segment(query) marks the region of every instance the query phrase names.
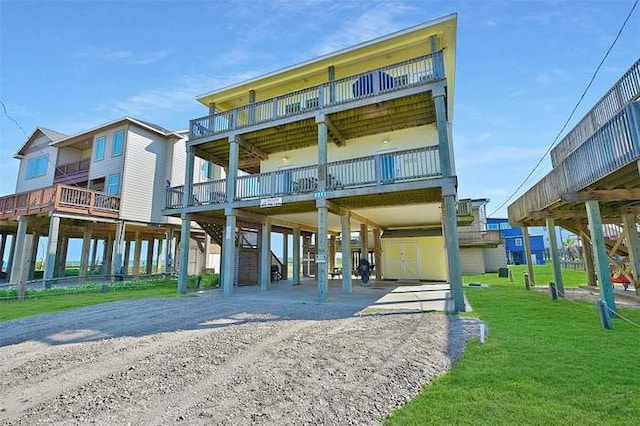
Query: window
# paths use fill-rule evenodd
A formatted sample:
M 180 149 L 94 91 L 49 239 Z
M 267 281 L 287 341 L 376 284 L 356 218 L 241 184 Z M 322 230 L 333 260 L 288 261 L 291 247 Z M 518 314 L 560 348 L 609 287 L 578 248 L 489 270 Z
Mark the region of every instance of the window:
M 115 174 L 108 176 L 107 185 L 107 193 L 113 195 L 119 195 L 120 193 L 120 174 Z
M 201 176 L 203 180 L 210 180 L 213 176 L 213 164 L 209 162 L 204 162 L 202 165 L 202 171 Z
M 114 157 L 119 156 L 123 154 L 124 146 L 124 131 L 118 131 L 114 133 L 113 142 L 112 157 Z
M 491 231 L 495 231 L 499 230 L 499 223 L 488 223 L 487 226 L 487 230 Z
M 48 160 L 47 156 L 40 156 L 32 159 L 27 162 L 27 167 L 25 177 L 26 179 L 30 179 L 46 175 L 47 170 L 47 166 Z
M 504 230 L 508 229 L 511 229 L 511 225 L 507 222 L 502 222 L 504 223 L 500 223 L 500 229 Z
M 523 241 L 522 238 L 515 238 L 514 243 L 515 241 L 515 246 L 521 246 L 523 245 Z
M 97 138 L 95 142 L 94 155 L 94 161 L 99 161 L 104 159 L 105 149 L 106 138 L 103 136 Z

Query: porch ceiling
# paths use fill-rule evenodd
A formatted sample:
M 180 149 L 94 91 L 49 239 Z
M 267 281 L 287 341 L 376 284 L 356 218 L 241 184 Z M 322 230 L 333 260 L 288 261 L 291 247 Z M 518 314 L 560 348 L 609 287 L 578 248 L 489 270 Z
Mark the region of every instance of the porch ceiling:
M 329 120 L 337 131 L 346 139 L 351 139 L 369 135 L 382 133 L 434 123 L 436 118 L 431 92 L 421 93 L 339 111 L 328 115 Z M 240 146 L 239 163 L 240 169 L 249 173 L 260 173 L 260 156 L 318 145 L 317 125 L 314 117 L 311 117 L 243 134 L 242 138 L 243 142 Z M 198 155 L 224 166 L 228 166 L 229 156 L 229 141 L 225 138 L 198 145 Z M 338 142 L 338 136 L 330 130 L 330 142 Z

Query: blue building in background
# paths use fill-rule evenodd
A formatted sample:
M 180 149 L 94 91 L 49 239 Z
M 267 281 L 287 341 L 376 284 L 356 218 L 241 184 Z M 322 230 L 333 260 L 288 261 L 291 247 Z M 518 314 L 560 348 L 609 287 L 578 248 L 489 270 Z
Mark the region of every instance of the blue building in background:
M 507 263 L 517 265 L 526 263 L 525 256 L 525 252 L 522 231 L 521 227 L 512 227 L 506 218 L 487 218 L 487 231 L 491 231 L 500 232 L 504 238 Z M 531 253 L 535 264 L 541 265 L 545 264 L 545 248 L 544 237 L 542 234 L 542 229 L 540 229 L 540 234 L 537 236 L 535 228 L 529 228 L 530 234 L 529 239 L 531 246 Z

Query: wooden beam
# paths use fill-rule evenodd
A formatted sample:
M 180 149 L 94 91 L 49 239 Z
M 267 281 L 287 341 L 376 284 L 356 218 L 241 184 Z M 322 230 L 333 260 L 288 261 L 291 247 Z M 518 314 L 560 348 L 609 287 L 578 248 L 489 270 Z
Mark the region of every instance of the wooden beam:
M 338 146 L 345 146 L 346 144 L 346 139 L 344 136 L 331 121 L 328 116 L 325 116 L 325 121 L 329 129 L 330 133 L 333 137 L 332 139 L 335 145 Z
M 595 190 L 580 192 L 576 192 L 566 193 L 561 195 L 561 200 L 568 202 L 604 201 L 617 201 L 640 200 L 640 188 L 632 188 L 628 189 L 619 189 L 599 190 Z
M 265 160 L 268 158 L 269 154 L 258 148 L 254 145 L 250 143 L 243 138 L 237 135 L 237 139 L 240 144 L 240 148 L 244 150 L 249 153 L 249 155 L 257 159 L 261 160 Z
M 341 216 L 350 215 L 351 219 L 361 223 L 361 224 L 365 224 L 374 228 L 382 229 L 386 229 L 379 224 L 365 217 L 339 205 L 331 200 L 326 200 L 326 204 L 328 208 L 329 212 Z

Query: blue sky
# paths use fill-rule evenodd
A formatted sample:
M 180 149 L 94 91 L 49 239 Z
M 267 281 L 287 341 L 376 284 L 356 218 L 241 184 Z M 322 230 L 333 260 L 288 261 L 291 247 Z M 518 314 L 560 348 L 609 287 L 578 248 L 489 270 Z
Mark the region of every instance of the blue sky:
M 380 1 L 376 0 L 326 1 L 321 0 L 185 1 L 22 1 L 0 0 L 0 97 L 10 114 L 29 135 L 38 124 L 70 135 L 128 114 L 173 129 L 186 129 L 189 119 L 205 115 L 207 110 L 194 100 L 196 95 L 451 13 L 458 13 L 458 41 L 455 109 L 453 134 L 459 181 L 459 197 L 491 198 L 487 212 L 492 213 L 519 184 L 554 139 L 632 6 L 633 0 L 585 1 Z M 570 125 L 575 124 L 640 55 L 640 10 L 636 10 Z M 0 195 L 14 192 L 18 161 L 12 157 L 28 137 L 11 121 L 0 115 Z M 524 190 L 550 170 L 548 158 Z M 494 216 L 506 216 L 506 207 L 499 210 Z

